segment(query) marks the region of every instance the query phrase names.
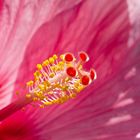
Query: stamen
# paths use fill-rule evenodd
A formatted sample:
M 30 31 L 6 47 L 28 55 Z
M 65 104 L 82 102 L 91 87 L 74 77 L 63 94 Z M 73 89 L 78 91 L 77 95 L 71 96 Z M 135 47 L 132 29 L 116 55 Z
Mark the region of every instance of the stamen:
M 42 64 L 37 64 L 37 69 L 34 73 L 34 80 L 27 82 L 27 87 L 29 92 L 26 94 L 26 98 L 32 98 L 33 102 L 35 102 L 41 107 L 42 107 L 54 104 L 59 104 L 63 103 L 72 98 L 75 98 L 80 91 L 81 91 L 93 81 L 96 79 L 96 73 L 94 69 L 91 69 L 89 73 L 83 69 L 83 64 L 89 60 L 89 59 L 88 55 L 84 52 L 80 52 L 79 55 L 80 58 L 78 62 L 77 60 L 72 53 L 70 53 L 62 54 L 59 58 L 56 54 L 51 57 L 47 60 L 43 61 Z

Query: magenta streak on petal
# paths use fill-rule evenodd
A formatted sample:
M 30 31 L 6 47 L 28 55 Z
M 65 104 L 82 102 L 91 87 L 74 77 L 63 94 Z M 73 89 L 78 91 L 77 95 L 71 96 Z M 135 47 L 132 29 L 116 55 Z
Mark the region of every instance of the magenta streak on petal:
M 12 121 L 8 120 L 3 121 L 0 126 L 0 139 L 3 140 L 33 140 L 33 139 L 37 140 L 40 138 L 36 136 L 35 137 L 36 130 L 34 128 L 36 127 L 34 123 L 26 117 L 25 116 L 22 111 L 18 113 L 17 112 L 18 117 L 16 116 L 11 116 Z M 29 124 L 27 125 L 24 124 L 26 123 L 22 123 L 25 122 Z
M 31 97 L 30 99 L 27 99 L 27 98 L 23 96 L 24 97 L 20 98 L 8 105 L 4 108 L 3 107 L 0 111 L 0 121 L 2 121 L 8 117 L 10 117 L 10 115 L 11 115 L 25 107 L 26 107 L 26 105 L 30 104 L 32 101 Z
M 1 12 L 3 5 L 3 0 L 0 0 L 0 12 Z

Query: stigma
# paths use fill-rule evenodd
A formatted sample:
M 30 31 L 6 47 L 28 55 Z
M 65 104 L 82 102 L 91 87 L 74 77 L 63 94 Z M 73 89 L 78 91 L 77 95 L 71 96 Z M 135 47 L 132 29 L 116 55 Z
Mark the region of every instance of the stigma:
M 89 61 L 89 57 L 86 52 L 83 52 L 83 51 L 78 53 L 78 60 L 74 55 L 74 54 L 68 52 L 59 56 L 55 54 L 51 57 L 45 60 L 41 63 L 36 65 L 36 70 L 34 73 L 34 79 L 27 82 L 26 84 L 28 89 L 28 93 L 26 94 L 26 98 L 32 98 L 33 101 L 37 103 L 40 107 L 43 107 L 54 104 L 60 104 L 64 103 L 70 99 L 75 98 L 78 94 L 95 80 L 96 80 L 97 76 L 95 69 L 91 68 L 91 70 L 89 71 L 85 71 L 83 67 L 84 64 L 88 61 Z

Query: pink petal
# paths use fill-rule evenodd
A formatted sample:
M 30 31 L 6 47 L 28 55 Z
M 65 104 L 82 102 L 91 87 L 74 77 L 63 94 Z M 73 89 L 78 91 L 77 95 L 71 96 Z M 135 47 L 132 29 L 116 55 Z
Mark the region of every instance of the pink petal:
M 60 12 L 56 11 L 57 14 L 49 14 L 54 18 L 45 19 L 41 19 L 39 26 L 33 26 L 34 30 L 31 36 L 29 30 L 23 38 L 26 44 L 22 44 L 25 54 L 18 75 L 15 86 L 15 91 L 19 90 L 20 92 L 24 93 L 24 89 L 20 88 L 25 84 L 25 82 L 32 78 L 32 74 L 35 69 L 35 65 L 54 53 L 59 54 L 68 51 L 76 53 L 81 50 L 87 51 L 91 57 L 91 61 L 86 65 L 87 69 L 91 65 L 95 66 L 98 74 L 98 80 L 84 91 L 74 100 L 72 100 L 60 106 L 54 106 L 43 109 L 35 109 L 29 106 L 25 112 L 20 111 L 7 119 L 3 123 L 0 130 L 0 135 L 2 138 L 9 134 L 10 132 L 5 125 L 10 123 L 11 129 L 15 130 L 13 133 L 17 130 L 14 125 L 17 117 L 19 118 L 18 128 L 26 130 L 21 138 L 32 139 L 48 139 L 57 140 L 61 139 L 74 140 L 88 140 L 95 139 L 113 140 L 117 139 L 122 140 L 129 140 L 136 139 L 138 136 L 140 128 L 140 122 L 138 119 L 140 116 L 140 112 L 137 107 L 139 104 L 139 95 L 140 89 L 138 84 L 140 77 L 138 74 L 140 65 L 138 63 L 140 59 L 138 47 L 128 47 L 130 24 L 128 16 L 127 6 L 125 2 L 121 0 L 108 2 L 107 0 L 98 3 L 96 0 L 86 0 L 68 7 L 67 6 Z M 14 138 L 19 138 L 16 134 L 12 134 Z M 32 26 L 27 24 L 29 28 Z M 19 117 L 23 115 L 23 119 Z M 31 22 L 36 20 L 34 18 Z M 28 38 L 25 36 L 29 34 Z
M 102 78 L 108 74 L 114 73 L 114 69 L 118 68 L 117 62 L 121 60 L 122 57 L 126 54 L 128 49 L 127 44 L 129 34 L 130 24 L 128 20 L 128 15 L 125 2 L 121 3 L 121 1 L 111 3 L 106 6 L 106 1 L 100 3 L 96 3 L 96 1 L 91 0 L 87 0 L 74 6 L 72 9 L 68 10 L 59 14 L 49 22 L 44 23 L 36 32 L 30 41 L 24 56 L 25 59 L 22 64 L 19 73 L 15 91 L 20 90 L 20 92 L 24 92 L 25 90 L 21 88 L 21 82 L 24 86 L 28 80 L 33 78 L 33 73 L 36 67 L 36 64 L 42 62 L 42 61 L 55 53 L 60 54 L 68 51 L 73 52 L 76 56 L 78 51 L 85 50 L 90 56 L 91 60 L 86 67 L 88 68 L 92 66 L 97 67 L 98 71 L 99 78 Z M 115 6 L 117 7 L 117 11 L 114 11 Z M 103 71 L 100 67 L 104 67 L 104 73 Z M 113 10 L 113 14 L 109 15 Z M 112 61 L 112 63 L 109 62 Z
M 0 39 L 1 43 L 0 56 L 1 56 L 0 63 L 0 74 L 1 78 L 0 83 L 0 108 L 2 108 L 8 104 L 11 100 L 12 93 L 14 89 L 14 85 L 17 75 L 18 69 L 20 65 L 20 64 L 24 58 L 24 54 L 33 35 L 44 22 L 48 22 L 50 20 L 56 15 L 62 12 L 67 9 L 71 8 L 79 3 L 80 3 L 81 0 L 73 0 L 72 3 L 68 2 L 63 2 L 62 0 L 58 0 L 57 3 L 54 0 L 49 2 L 47 0 L 45 1 L 38 1 L 38 2 L 33 0 L 27 1 L 22 1 L 12 0 L 12 2 L 8 0 L 6 1 L 0 1 Z M 24 87 L 20 85 L 20 89 Z M 17 89 L 14 93 L 18 91 Z M 24 83 L 24 82 L 20 84 L 25 84 Z

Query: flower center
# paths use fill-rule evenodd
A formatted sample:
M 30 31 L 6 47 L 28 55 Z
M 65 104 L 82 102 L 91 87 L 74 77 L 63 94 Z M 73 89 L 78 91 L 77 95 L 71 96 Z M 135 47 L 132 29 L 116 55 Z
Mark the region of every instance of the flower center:
M 44 60 L 41 64 L 37 64 L 37 69 L 34 73 L 34 79 L 30 81 L 27 82 L 28 91 L 30 92 L 26 94 L 26 98 L 31 98 L 36 102 L 42 107 L 49 105 L 63 103 L 72 98 L 73 98 L 81 91 L 86 87 L 94 80 L 97 78 L 96 73 L 94 69 L 91 69 L 89 73 L 83 69 L 83 64 L 89 60 L 89 59 L 88 55 L 84 52 L 80 52 L 79 55 L 79 61 L 77 61 L 77 60 L 72 53 L 61 54 L 59 58 L 57 55 L 54 55 L 48 59 Z

